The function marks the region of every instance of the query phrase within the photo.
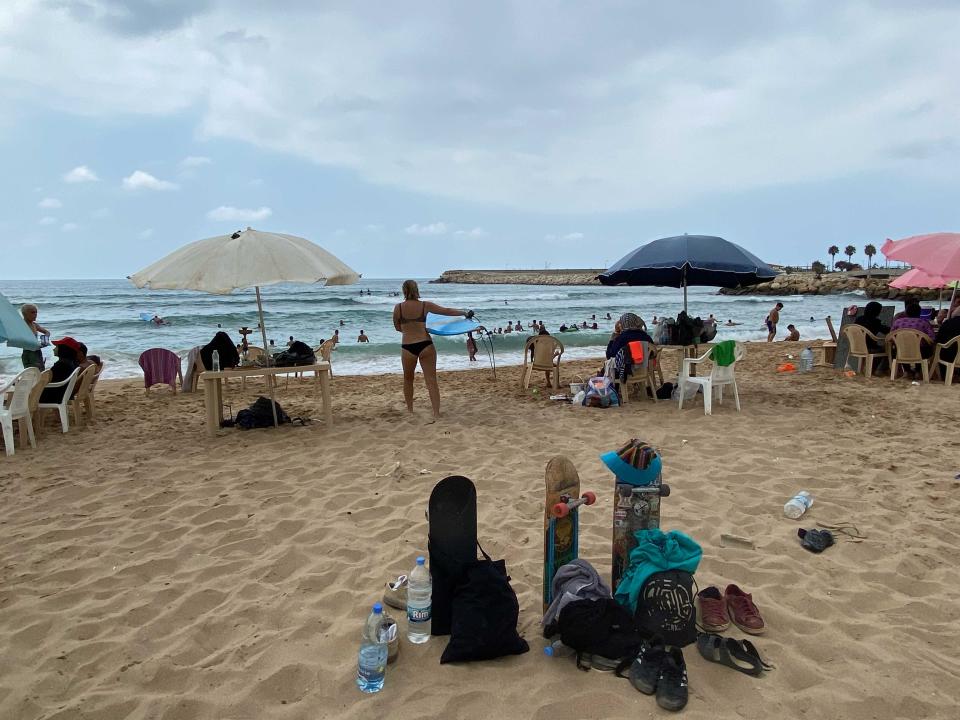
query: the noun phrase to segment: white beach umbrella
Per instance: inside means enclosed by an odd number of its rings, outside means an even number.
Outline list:
[[[283,283],[345,285],[357,282],[361,276],[333,255],[317,245],[303,238],[285,234],[259,231],[249,228],[232,234],[203,239],[184,246],[128,278],[137,288],[193,290],[217,294],[228,294],[237,289],[255,288],[264,353],[269,357],[260,290],[264,286]],[[273,397],[272,383],[268,383],[272,401]]]

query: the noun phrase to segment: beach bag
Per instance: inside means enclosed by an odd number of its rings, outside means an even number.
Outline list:
[[[675,401],[679,401],[682,392],[684,403],[695,398],[697,394],[702,388],[699,384],[693,383],[678,383],[672,387],[671,394],[671,399]]]
[[[314,351],[307,345],[301,341],[295,341],[285,350],[280,352],[273,356],[274,365],[281,367],[311,365],[316,363],[316,357]]]
[[[559,615],[557,626],[563,644],[577,651],[578,667],[582,668],[580,655],[595,655],[615,661],[635,657],[645,637],[637,625],[634,617],[628,610],[611,598],[575,600],[565,605]]]
[[[274,423],[270,399],[260,396],[251,406],[238,412],[234,424],[244,430],[258,428],[273,427]],[[279,424],[290,423],[291,419],[283,410],[279,404],[274,402],[276,408],[277,420]]]
[[[583,406],[590,407],[599,407],[603,408],[620,405],[619,399],[610,378],[604,376],[589,378],[583,401]]]
[[[665,382],[656,390],[656,398],[659,400],[670,400],[673,396],[674,384],[671,382]]]
[[[676,321],[670,318],[664,318],[659,323],[653,339],[656,344],[661,345],[672,345],[676,344]]]
[[[511,587],[504,560],[493,561],[477,543],[483,558],[463,565],[460,580],[454,587],[451,611],[450,639],[441,656],[440,663],[494,659],[502,656],[523,654],[529,650],[529,644],[516,632],[520,606],[515,592]]]
[[[651,574],[644,582],[637,600],[635,619],[638,629],[647,637],[659,639],[665,644],[680,647],[685,646],[695,641],[697,636],[696,615],[694,604],[693,575],[689,572],[677,568]]]

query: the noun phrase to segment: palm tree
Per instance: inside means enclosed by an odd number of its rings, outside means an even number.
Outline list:
[[[853,245],[849,245],[844,248],[843,254],[848,257],[848,264],[852,264],[852,255],[856,253],[856,249]]]
[[[839,254],[839,247],[835,245],[831,245],[828,250],[828,253],[831,257],[831,271],[835,270],[835,258],[836,254]]]
[[[877,253],[875,246],[872,244],[867,244],[864,248],[863,252],[866,256],[868,260],[868,277],[870,277],[871,270],[872,264],[872,257]]]
[[[826,271],[826,267],[821,261],[817,260],[811,264],[811,268],[815,274],[816,278],[819,279],[823,276],[821,275]]]

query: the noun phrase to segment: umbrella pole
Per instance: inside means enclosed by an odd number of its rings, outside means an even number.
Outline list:
[[[264,352],[268,369],[270,366],[270,361],[272,358],[270,354],[265,329],[260,290],[259,286],[255,286],[257,305]],[[273,416],[274,428],[279,426],[274,397],[274,384],[275,376],[267,375],[266,377],[269,394],[271,402],[271,408]]]
[[[688,302],[687,293],[686,268],[685,265],[683,272],[682,287],[683,285],[683,298],[684,312],[687,313]]]

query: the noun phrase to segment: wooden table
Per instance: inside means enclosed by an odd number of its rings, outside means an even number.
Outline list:
[[[223,381],[231,378],[266,377],[268,382],[273,382],[275,377],[280,374],[301,373],[314,372],[315,387],[319,387],[322,398],[324,419],[328,427],[332,426],[332,417],[330,383],[330,362],[319,362],[309,365],[274,367],[252,367],[233,369],[216,372],[206,371],[199,375],[199,381],[203,383],[208,435],[214,436],[220,428],[223,417]]]

